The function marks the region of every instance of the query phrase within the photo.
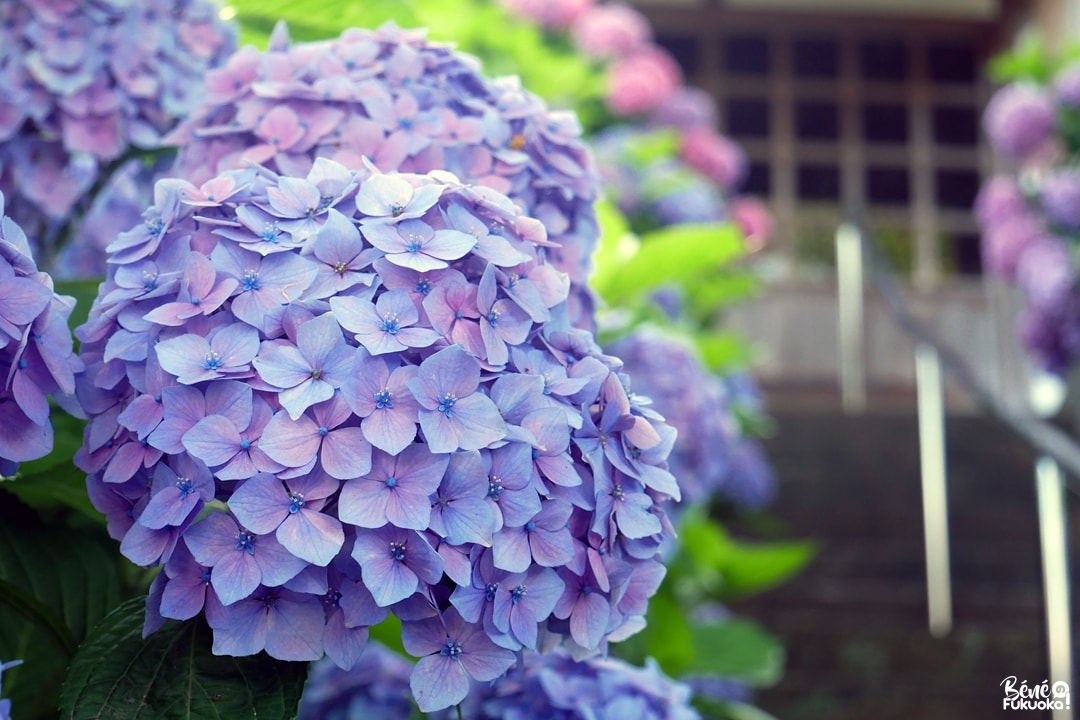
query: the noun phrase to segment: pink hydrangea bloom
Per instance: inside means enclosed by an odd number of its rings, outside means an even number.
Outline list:
[[[651,40],[652,32],[648,20],[637,10],[622,2],[591,7],[581,14],[570,29],[571,36],[578,49],[588,56],[598,58],[621,57],[639,49]]]
[[[655,110],[672,96],[683,82],[681,70],[669,53],[657,47],[648,47],[621,59],[612,65],[609,71],[606,101],[608,107],[615,115],[624,116],[643,114]]]
[[[763,248],[769,244],[773,238],[774,224],[770,211],[763,201],[753,197],[740,197],[730,203],[729,210],[732,220],[739,226],[747,240],[748,251],[754,252]]]
[[[733,142],[709,129],[701,128],[691,130],[683,134],[680,147],[680,156],[687,164],[701,172],[719,185],[725,190],[730,191],[742,180],[746,170],[746,158],[741,149]]]

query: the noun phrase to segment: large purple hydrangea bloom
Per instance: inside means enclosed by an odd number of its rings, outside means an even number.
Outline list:
[[[78,397],[91,418],[76,462],[88,473],[88,489],[127,558],[140,565],[165,564],[150,595],[150,617],[190,618],[205,610],[217,653],[309,660],[328,655],[343,668],[355,663],[370,626],[393,613],[403,621],[405,648],[420,659],[411,683],[422,710],[441,708],[462,700],[471,678],[486,682],[504,673],[520,650],[563,644],[588,654],[641,628],[646,602],[665,574],[656,552],[672,530],[659,503],[680,493],[666,462],[676,431],[628,396],[619,361],[602,353],[590,334],[567,321],[568,278],[545,259],[551,244],[541,223],[521,215],[507,197],[485,187],[460,185],[450,174],[385,174],[318,158],[304,177],[282,175],[260,168],[227,172],[201,184],[159,180],[145,223],[119,236],[110,247],[111,272],[78,336],[87,370],[77,380]]]
[[[122,160],[134,152],[161,147],[163,136],[198,103],[204,71],[233,50],[235,30],[217,17],[217,5],[207,0],[14,0],[0,4],[0,98],[0,189],[7,194],[10,212],[35,240],[35,251],[44,267],[50,268],[60,233],[78,237],[66,221]],[[150,197],[139,198],[144,207]],[[113,225],[113,234],[123,228]]]
[[[760,400],[752,379],[744,375],[721,378],[708,371],[690,346],[678,338],[647,327],[641,327],[606,348],[623,361],[625,370],[633,380],[632,391],[650,399],[652,406],[679,432],[669,459],[670,469],[679,480],[683,502],[703,502],[719,495],[740,507],[758,508],[770,501],[775,493],[775,477],[758,441],[742,433],[736,414],[741,406],[752,412],[760,412]]]
[[[481,75],[478,60],[447,45],[427,41],[423,30],[402,30],[389,23],[376,30],[350,29],[331,41],[290,44],[284,25],[278,25],[265,54],[248,47],[235,54],[222,69],[209,72],[206,101],[170,138],[182,148],[174,172],[198,185],[223,170],[238,169],[253,161],[283,173],[300,176],[308,172],[315,157],[325,157],[356,168],[364,157],[381,171],[426,172],[445,169],[464,182],[490,188],[509,196],[525,214],[543,221],[553,245],[540,250],[548,262],[570,275],[570,319],[580,326],[592,329],[592,298],[586,285],[591,255],[600,234],[592,205],[599,193],[599,179],[574,113],[549,110],[540,98],[524,90],[516,77],[488,80]],[[486,244],[484,227],[469,228]]]
[[[74,373],[82,367],[73,352],[68,320],[74,305],[74,298],[55,295],[52,278],[38,269],[32,256],[26,234],[5,212],[4,194],[0,191],[0,375],[4,380],[0,393],[0,475],[13,475],[19,463],[43,457],[52,451],[53,439],[48,396],[54,394],[72,394],[75,388]]]

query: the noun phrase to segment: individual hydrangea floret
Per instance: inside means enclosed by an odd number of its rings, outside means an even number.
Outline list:
[[[316,158],[331,159],[353,168],[368,160],[382,172],[450,172],[461,181],[507,195],[523,212],[517,232],[539,238],[546,227],[547,242],[540,251],[555,268],[569,275],[571,319],[591,330],[593,299],[586,285],[599,232],[593,205],[599,194],[599,179],[574,114],[549,110],[539,98],[523,89],[516,78],[485,79],[475,58],[425,39],[423,31],[406,31],[389,24],[375,30],[349,29],[333,41],[291,44],[283,25],[277,28],[268,51],[240,50],[222,68],[209,72],[206,101],[169,138],[182,147],[174,172],[199,186],[223,170],[241,169],[251,162],[298,177],[309,172]],[[505,269],[528,260],[494,238],[484,224],[461,216],[458,231],[435,235],[417,222],[380,228],[372,221],[365,237],[398,268],[395,277],[441,269],[468,249],[466,234],[474,237],[479,255]],[[320,221],[329,198],[344,190],[336,179],[322,176],[299,188],[289,208],[277,203],[285,218],[282,228]],[[425,198],[399,197],[401,182],[387,175],[383,187],[366,192],[363,211],[372,216],[402,218],[424,211]],[[354,260],[355,231],[326,236],[318,256],[331,268]],[[267,217],[251,211],[240,219],[244,231],[257,236],[267,231]],[[323,270],[321,282],[329,292],[334,276]],[[408,249],[416,241],[423,249]]]
[[[0,475],[14,475],[19,463],[43,457],[53,450],[53,434],[48,396],[53,395],[71,395],[75,389],[74,373],[82,367],[73,352],[68,320],[76,302],[72,297],[55,295],[52,278],[46,273],[38,271],[25,232],[5,213],[4,194],[0,191],[0,371],[4,380],[0,395]]]
[[[159,181],[149,214],[161,224],[125,232],[111,245],[111,271],[79,335],[86,371],[78,377],[78,395],[90,419],[76,463],[87,472],[89,494],[127,558],[140,565],[164,564],[148,601],[148,629],[163,617],[191,617],[204,609],[218,654],[249,655],[263,650],[282,660],[313,660],[326,654],[344,668],[354,664],[372,625],[393,612],[403,623],[406,648],[422,658],[410,682],[422,709],[438,709],[460,701],[471,679],[488,681],[504,673],[520,651],[560,642],[586,655],[639,628],[648,598],[664,576],[657,551],[672,532],[661,503],[681,494],[665,462],[675,431],[628,394],[620,363],[567,320],[568,281],[546,261],[547,240],[501,194],[459,183],[447,174],[382,174],[367,166],[355,172],[320,158],[303,177],[283,176],[263,168],[228,172],[199,186],[181,180]],[[340,286],[320,281],[326,240],[348,240],[355,262],[340,264]],[[293,211],[306,189],[331,176],[341,182],[303,218]],[[490,230],[485,244],[464,229],[474,222]],[[293,282],[281,285],[280,268],[288,266]],[[264,284],[279,289],[255,301]]]
[[[605,100],[609,109],[618,116],[632,116],[651,112],[657,109],[671,97],[682,84],[682,71],[669,53],[658,46],[649,45],[621,58],[610,66],[608,74],[608,86]]]
[[[632,390],[651,399],[653,409],[662,414],[678,434],[674,441],[669,459],[670,468],[679,480],[684,502],[705,501],[720,496],[741,507],[758,508],[767,503],[775,493],[775,478],[758,442],[742,433],[736,414],[740,409],[760,413],[760,403],[753,381],[744,375],[727,380],[714,375],[705,368],[691,347],[676,337],[644,326],[617,341],[607,349],[623,360],[625,370],[633,380]]]
[[[70,215],[84,213],[119,165],[136,153],[161,147],[163,137],[198,103],[203,72],[233,50],[235,29],[218,18],[218,4],[204,0],[147,0],[143,2],[52,2],[45,0],[13,0],[0,6],[0,47],[5,48],[0,69],[0,96],[6,100],[0,114],[0,189],[7,194],[11,213],[29,233],[42,266],[50,270],[57,244],[70,241],[83,247],[62,264],[66,272],[103,270],[89,248],[93,239],[115,234],[122,228],[102,206],[95,222],[107,226],[76,230]],[[118,194],[118,203],[125,204],[127,187],[122,180],[103,195]],[[124,174],[140,173],[139,162],[125,164]],[[134,197],[136,206],[145,207],[149,196]],[[69,268],[78,259],[80,268]]]

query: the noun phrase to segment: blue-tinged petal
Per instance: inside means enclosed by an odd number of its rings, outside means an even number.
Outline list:
[[[212,652],[216,655],[246,656],[257,654],[265,648],[267,629],[267,617],[265,604],[256,598],[223,608],[221,620],[212,624],[214,630]]]
[[[390,490],[382,483],[362,478],[346,482],[341,490],[338,506],[338,514],[342,522],[364,528],[378,528],[387,524],[386,505]]]
[[[272,460],[288,467],[302,467],[315,458],[322,440],[318,428],[310,417],[305,414],[295,421],[285,412],[278,412],[271,419],[264,430],[258,446]]]
[[[209,415],[198,422],[181,437],[185,449],[195,457],[201,460],[209,467],[221,466],[232,459],[240,450],[241,437],[234,424],[223,415]]]
[[[363,476],[371,470],[371,446],[365,438],[362,429],[358,427],[344,427],[329,432],[323,440],[319,456],[323,468],[331,477],[341,480],[347,480]]]
[[[223,605],[228,606],[249,596],[260,584],[262,573],[253,555],[246,551],[234,548],[216,561],[211,572],[211,583]]]
[[[474,450],[486,447],[506,436],[506,426],[494,403],[483,394],[475,393],[467,397],[459,398],[452,408],[452,420],[456,423],[459,447],[466,450]]]
[[[321,567],[328,566],[344,545],[344,534],[341,522],[337,519],[318,511],[305,508],[289,516],[278,529],[276,535],[279,542],[293,555],[305,561]]]
[[[257,474],[239,485],[227,503],[241,525],[259,535],[264,535],[274,532],[285,518],[289,516],[290,501],[288,493],[281,481],[269,474]]]
[[[317,598],[282,591],[282,595],[273,601],[267,612],[265,649],[270,656],[280,660],[295,661],[312,661],[320,658],[324,655],[323,636],[325,617],[322,606]]]
[[[591,593],[583,593],[579,598],[570,617],[570,623],[571,635],[578,644],[587,649],[593,649],[597,648],[607,627],[610,614],[610,608],[607,598],[596,592]]]
[[[420,659],[410,676],[410,687],[421,711],[426,713],[444,709],[459,703],[466,697],[469,687],[469,678],[462,664],[448,655],[432,654]]]

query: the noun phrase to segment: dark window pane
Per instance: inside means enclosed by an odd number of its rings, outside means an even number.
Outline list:
[[[908,139],[908,111],[904,105],[880,104],[867,104],[862,109],[863,139],[868,142],[906,143]]]
[[[866,190],[868,199],[871,204],[898,205],[907,205],[910,201],[909,174],[907,168],[869,167],[866,172]]]
[[[956,233],[947,238],[947,251],[951,255],[947,264],[957,273],[963,275],[980,275],[982,270],[982,260],[980,236],[976,233]]]
[[[975,170],[952,169],[938,169],[935,174],[935,195],[936,203],[941,207],[967,210],[973,206],[974,200],[979,188],[979,175]]]
[[[978,114],[974,108],[959,106],[940,106],[932,108],[933,132],[933,138],[936,143],[950,145],[974,146],[978,143],[979,129]]]
[[[765,138],[769,137],[769,108],[767,100],[754,98],[728,98],[725,102],[727,133],[733,137],[746,139]]]
[[[751,162],[749,165],[747,176],[741,191],[743,194],[759,196],[766,199],[771,193],[771,172],[770,167],[767,163]]]
[[[797,193],[800,200],[830,200],[834,201],[839,199],[840,175],[837,166],[814,164],[800,164],[797,168]]]
[[[700,43],[698,37],[691,35],[659,35],[656,39],[657,44],[669,51],[687,75],[696,75],[700,69]]]
[[[963,83],[970,84],[976,82],[977,72],[977,65],[975,49],[972,45],[965,43],[937,43],[930,46],[928,54],[930,79],[936,83]]]
[[[796,137],[801,140],[836,140],[839,136],[839,127],[838,108],[835,102],[819,101],[797,101],[796,106]]]
[[[832,79],[838,77],[838,44],[834,39],[819,37],[805,37],[794,40],[794,72],[796,77]]]
[[[727,36],[724,46],[724,65],[726,72],[736,75],[767,75],[770,69],[768,37],[757,33]]]
[[[901,82],[907,80],[907,47],[898,41],[880,40],[882,41],[864,41],[860,47],[860,62],[861,74],[864,79],[870,80],[894,82]]]

